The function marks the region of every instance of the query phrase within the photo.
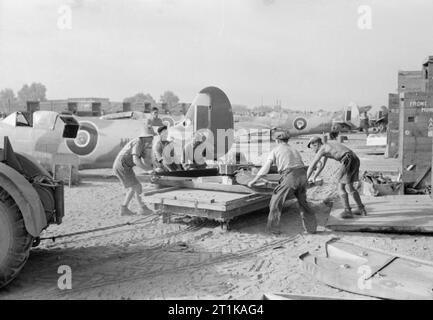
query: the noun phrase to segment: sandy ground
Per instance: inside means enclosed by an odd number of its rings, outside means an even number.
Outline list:
[[[0,299],[233,299],[260,299],[264,293],[275,293],[279,292],[299,294],[326,295],[349,298],[360,298],[358,296],[331,288],[317,281],[302,271],[298,256],[307,251],[323,251],[324,243],[334,235],[360,244],[433,261],[432,239],[425,236],[389,235],[369,233],[331,233],[323,227],[330,212],[329,200],[336,196],[333,178],[337,163],[330,160],[323,174],[324,186],[311,188],[307,193],[319,221],[319,233],[315,235],[304,235],[296,202],[289,201],[282,217],[281,225],[282,235],[270,235],[264,232],[268,212],[258,212],[240,217],[232,223],[231,231],[223,231],[216,222],[181,217],[166,225],[158,215],[126,217],[119,217],[119,204],[123,197],[123,191],[117,181],[96,179],[83,181],[79,187],[65,188],[67,214],[62,225],[50,227],[42,236],[48,237],[108,226],[119,226],[111,229],[50,240],[43,241],[39,247],[32,250],[29,260],[17,279],[0,293]],[[59,277],[58,268],[63,265],[69,266],[72,271],[72,290],[59,290],[57,284]],[[366,154],[362,146],[366,142],[358,135],[349,137],[348,145],[359,149],[361,159],[383,161],[383,156]],[[305,148],[306,140],[299,139],[291,141],[301,150],[306,164],[312,159],[312,152]],[[152,185],[145,185],[149,190]]]

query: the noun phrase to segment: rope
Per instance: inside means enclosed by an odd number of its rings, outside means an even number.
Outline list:
[[[40,241],[51,240],[55,243],[56,239],[64,238],[73,236],[78,235],[93,233],[95,232],[107,230],[119,228],[121,227],[134,225],[138,224],[142,221],[148,217],[144,217],[146,218],[137,219],[136,221],[123,223],[110,226],[102,227],[88,230],[71,233],[60,235],[48,237],[43,237],[39,238]]]

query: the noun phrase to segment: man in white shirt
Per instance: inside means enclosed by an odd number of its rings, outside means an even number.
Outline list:
[[[146,122],[141,133],[138,138],[132,140],[123,147],[114,161],[113,168],[114,173],[127,191],[125,198],[121,206],[121,216],[128,216],[136,214],[129,210],[128,206],[134,194],[140,207],[139,209],[141,214],[148,214],[152,213],[147,207],[141,199],[142,186],[137,178],[133,169],[136,166],[148,172],[150,172],[152,168],[151,163],[151,157],[150,153],[152,148],[152,143],[154,132],[149,122]]]
[[[277,146],[270,153],[265,163],[256,176],[248,185],[252,187],[260,178],[268,173],[273,163],[275,163],[281,176],[278,186],[274,189],[270,204],[270,210],[268,218],[267,229],[271,230],[274,224],[279,225],[280,218],[284,203],[289,196],[294,196],[297,198],[301,213],[302,220],[305,231],[312,233],[316,233],[317,224],[315,215],[308,204],[306,197],[307,179],[307,171],[300,154],[296,149],[287,143],[290,137],[288,133],[281,133],[276,136]]]

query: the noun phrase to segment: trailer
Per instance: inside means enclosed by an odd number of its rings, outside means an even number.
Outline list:
[[[281,176],[277,174],[269,174],[264,177],[263,181],[252,188],[247,186],[247,182],[254,176],[249,167],[241,170],[229,170],[230,174],[226,175],[209,175],[201,176],[199,171],[190,174],[194,177],[190,177],[184,172],[179,176],[172,174],[153,177],[152,182],[157,185],[157,189],[143,193],[145,203],[155,211],[162,215],[164,222],[169,223],[173,215],[179,215],[204,218],[218,221],[224,230],[229,230],[230,222],[237,217],[262,210],[267,209],[275,187]],[[208,170],[200,173],[206,174]]]

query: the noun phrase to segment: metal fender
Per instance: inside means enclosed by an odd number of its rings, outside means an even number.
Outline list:
[[[4,189],[14,200],[21,212],[23,217],[26,229],[31,236],[38,237],[43,229],[45,229],[47,225],[47,221],[43,207],[38,194],[31,184],[18,172],[5,164],[0,163],[0,187]]]
[[[36,158],[28,154],[24,153],[19,153],[15,152],[15,154],[21,164],[26,175],[31,178],[41,175],[50,177],[51,176],[47,170],[40,164]]]

